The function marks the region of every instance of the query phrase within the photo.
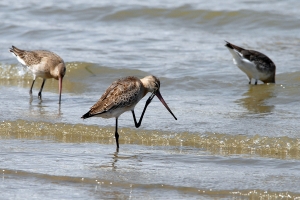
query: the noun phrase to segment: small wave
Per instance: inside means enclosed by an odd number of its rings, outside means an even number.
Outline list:
[[[140,194],[138,190],[140,188],[146,188],[149,190],[162,190],[166,192],[170,192],[174,191],[179,192],[185,194],[198,194],[197,198],[201,198],[206,199],[209,197],[213,199],[220,198],[245,199],[278,199],[279,196],[281,200],[282,199],[299,199],[300,194],[287,191],[283,192],[278,192],[270,190],[267,191],[254,188],[255,189],[250,188],[245,190],[231,189],[233,190],[223,190],[194,187],[189,186],[189,187],[174,185],[167,184],[143,183],[133,183],[129,181],[117,181],[113,179],[105,177],[104,178],[100,177],[95,178],[85,177],[71,176],[63,175],[55,175],[42,173],[32,172],[21,170],[13,170],[5,168],[0,168],[1,171],[5,177],[14,177],[18,179],[31,178],[33,177],[37,180],[48,181],[53,183],[62,182],[70,182],[74,184],[86,185],[89,187],[93,186],[93,187],[97,184],[96,188],[101,186],[101,191],[107,189],[111,190],[112,185],[117,188],[127,189],[130,190],[135,189],[135,195]]]
[[[140,19],[145,20],[145,19],[150,20],[161,21],[166,19],[172,20],[178,23],[182,26],[193,26],[196,24],[212,26],[212,27],[219,26],[233,26],[241,28],[245,27],[246,28],[260,27],[264,28],[269,27],[276,27],[281,28],[296,29],[300,24],[298,19],[294,19],[289,16],[284,16],[281,14],[263,11],[243,10],[230,11],[228,10],[210,10],[194,9],[189,6],[183,6],[176,8],[153,8],[149,7],[127,8],[122,10],[118,10],[106,15],[101,19],[104,21],[110,21],[121,22],[129,20],[136,20]]]
[[[128,128],[123,128],[119,130],[121,144],[136,144],[154,146],[175,146],[179,147],[184,146],[188,147],[204,149],[213,153],[225,155],[238,154],[243,154],[258,155],[264,157],[271,157],[283,159],[293,158],[294,159],[300,159],[300,139],[287,137],[270,137],[257,135],[253,136],[239,135],[233,135],[217,133],[207,133],[173,132],[146,130],[136,130]],[[81,142],[85,142],[110,144],[114,144],[114,127],[103,127],[79,124],[71,124],[59,123],[53,124],[53,123],[33,121],[18,120],[16,121],[3,121],[0,125],[0,137],[3,139],[13,138],[22,139],[48,139],[63,142],[70,142],[74,143]]]
[[[100,86],[104,90],[108,86],[114,81],[122,77],[131,76],[135,76],[141,78],[145,76],[149,75],[149,73],[138,69],[118,68],[103,66],[97,64],[85,62],[70,62],[66,64],[66,74],[64,78],[63,85],[64,91],[72,93],[82,93],[88,91],[98,91]],[[32,82],[33,78],[32,72],[26,67],[24,67],[18,64],[6,65],[2,64],[0,67],[0,84],[8,86],[20,86],[25,88],[29,88]],[[51,79],[47,81],[45,89],[50,88],[52,92],[57,91],[57,80]],[[165,77],[158,77],[164,80],[164,82],[173,82],[173,80],[164,78]],[[37,78],[37,81],[41,81],[43,79]],[[166,86],[168,85],[164,84]]]
[[[0,79],[7,79],[5,80],[12,79],[17,79],[15,78],[21,79],[25,79],[29,78],[30,74],[29,70],[25,67],[23,67],[15,65],[2,65],[4,64],[0,65]]]
[[[134,74],[141,75],[147,74],[145,72],[138,70],[111,68],[112,67],[100,66],[92,63],[80,62],[69,62],[71,63],[66,63],[66,77],[74,78],[74,79],[78,78],[83,79],[84,75],[87,76],[93,76],[99,74],[104,75],[115,74],[117,73],[122,74],[125,76]],[[0,79],[32,79],[32,74],[30,70],[20,65],[15,64],[9,65],[4,64],[0,65]]]
[[[234,199],[278,199],[279,196],[281,200],[282,199],[299,199],[300,194],[286,191],[284,192],[277,192],[270,190],[267,191],[254,188],[254,189],[239,190],[235,189],[231,190],[220,190],[204,188],[194,187],[186,187],[182,186],[165,184],[141,183],[133,183],[129,181],[116,181],[113,179],[97,177],[97,178],[69,176],[65,175],[63,176],[59,175],[55,175],[25,171],[21,170],[13,170],[5,168],[0,168],[0,171],[7,177],[15,177],[19,179],[23,179],[28,177],[32,178],[33,177],[37,180],[48,181],[53,183],[62,182],[70,182],[74,184],[86,185],[90,185],[95,186],[96,183],[103,191],[107,188],[111,189],[111,185],[118,188],[126,189],[130,190],[135,189],[135,195],[139,194],[138,188],[145,188],[153,190],[157,189],[162,190],[166,192],[170,192],[175,191],[180,192],[184,194],[198,194],[197,198],[201,198],[206,199],[209,197],[213,199],[220,198],[226,198],[226,199],[230,197]]]

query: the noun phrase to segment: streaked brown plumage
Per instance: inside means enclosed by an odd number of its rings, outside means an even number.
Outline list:
[[[118,117],[123,113],[131,110],[133,115],[134,121],[137,128],[141,125],[142,120],[147,107],[150,103],[154,97],[156,95],[172,115],[177,121],[177,119],[167,105],[161,95],[159,91],[160,83],[159,79],[154,76],[147,76],[142,79],[138,79],[137,77],[130,76],[118,80],[112,83],[101,97],[97,103],[92,106],[90,110],[81,117],[84,119],[95,116],[98,117],[109,118],[116,117],[116,127],[115,134],[117,146],[117,150],[119,148],[119,144],[118,140],[119,136],[117,129],[118,129]],[[134,108],[136,105],[148,92],[152,93],[148,99],[145,106],[140,119],[138,123],[137,123],[134,111]]]
[[[61,103],[61,99],[62,81],[65,74],[66,70],[65,64],[62,58],[61,58],[56,54],[52,52],[44,50],[40,50],[30,51],[22,50],[14,46],[13,45],[11,49],[10,47],[10,52],[17,58],[20,63],[26,66],[32,71],[34,78],[29,92],[32,94],[32,90],[36,77],[40,77],[43,78],[43,82],[40,90],[38,96],[41,100],[41,93],[46,79],[53,78],[57,80],[59,80],[59,103]]]
[[[102,113],[103,115],[100,117],[107,118],[118,116],[123,113],[122,110],[127,111],[134,107],[143,96],[140,92],[140,90],[145,90],[142,86],[142,82],[138,78],[134,77],[126,77],[113,82],[101,97],[97,103],[90,108],[89,114],[92,116]],[[119,113],[115,111],[121,110]],[[119,108],[118,110],[115,108]]]

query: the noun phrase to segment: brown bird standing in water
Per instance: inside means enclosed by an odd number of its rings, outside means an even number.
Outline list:
[[[52,52],[44,50],[39,50],[29,51],[18,49],[17,47],[13,46],[10,48],[10,52],[17,58],[20,63],[28,67],[32,72],[34,77],[33,80],[29,93],[32,94],[32,89],[35,81],[37,77],[39,77],[43,78],[43,82],[39,91],[38,96],[41,100],[42,94],[42,92],[46,79],[53,78],[59,81],[59,104],[61,103],[62,81],[65,74],[66,70],[65,64],[62,58],[61,58],[56,54]]]
[[[159,91],[160,87],[160,83],[159,79],[154,76],[147,76],[141,79],[136,77],[130,76],[118,80],[112,83],[101,97],[98,102],[94,104],[88,112],[81,117],[81,118],[85,119],[91,117],[96,117],[109,118],[116,117],[115,133],[115,137],[118,150],[119,149],[118,118],[121,114],[127,111],[131,111],[133,116],[134,122],[137,129],[140,126],[145,112],[147,107],[155,96],[159,97],[158,98],[166,108],[173,116],[177,121],[177,119],[168,106],[161,95]],[[139,122],[137,122],[134,111],[136,105],[148,92],[152,93],[146,102],[146,103],[141,116]]]

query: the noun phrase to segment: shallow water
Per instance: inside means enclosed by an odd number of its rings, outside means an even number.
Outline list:
[[[218,1],[201,2],[197,1],[123,1],[67,1],[63,3],[54,0],[45,2],[31,0],[21,4],[13,4],[6,0],[0,2],[0,31],[0,101],[0,170],[2,174],[0,188],[2,199],[141,199],[244,199],[287,199],[300,197],[300,178],[299,95],[300,78],[298,45],[300,41],[299,28],[299,1],[242,1],[230,0],[225,4]],[[130,111],[119,118],[120,151],[116,152],[114,133],[115,119],[80,119],[113,81],[121,77],[132,75],[142,78],[150,73],[161,79],[161,94],[179,120],[175,121],[156,97],[150,104],[140,129],[136,129]],[[7,51],[12,44],[22,49],[47,49],[55,52],[63,58],[67,65],[67,72],[63,82],[62,105],[58,106],[58,84],[56,80],[47,80],[43,92],[42,101],[36,97],[42,81],[37,79],[31,97],[28,92],[32,81],[32,74]],[[224,46],[224,40],[267,54],[276,64],[276,84],[248,85],[248,79],[233,63],[230,53]],[[134,109],[139,117],[145,103],[146,97]]]

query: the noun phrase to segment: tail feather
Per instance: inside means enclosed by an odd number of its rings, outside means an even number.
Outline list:
[[[18,48],[14,46],[13,45],[10,49],[11,54],[12,53],[16,55],[14,56],[17,56],[22,57],[22,56],[25,51]]]
[[[26,62],[26,52],[28,51],[22,50],[14,46],[12,46],[9,50],[17,59],[20,63],[26,66],[27,65]]]
[[[224,45],[229,48],[234,49],[232,45],[231,46],[231,42],[230,44],[229,42],[225,40],[226,44]]]
[[[91,111],[89,111],[80,118],[84,119],[94,116],[89,112]]]
[[[244,50],[246,49],[244,49],[229,42],[225,40],[226,44],[224,45],[229,48],[237,51],[240,52]]]
[[[100,112],[96,113],[91,113],[94,111],[92,109],[89,111],[80,118],[84,119],[88,118],[98,115],[100,115],[107,112],[107,111]]]

